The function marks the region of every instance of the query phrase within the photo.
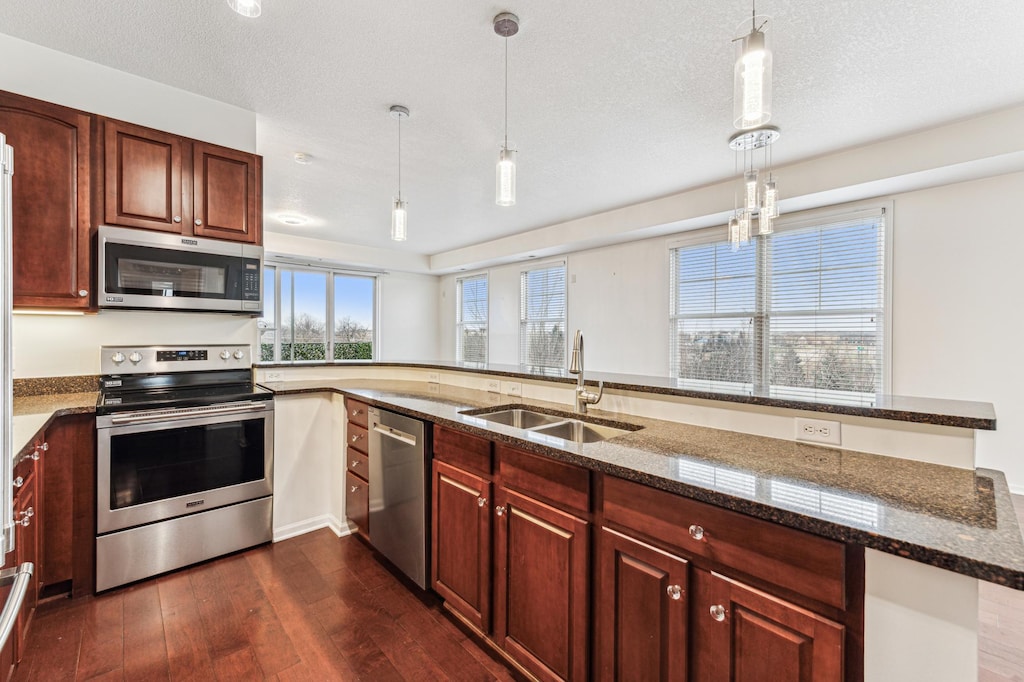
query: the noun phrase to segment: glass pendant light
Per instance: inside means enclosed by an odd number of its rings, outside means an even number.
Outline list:
[[[738,129],[744,130],[767,124],[771,118],[772,76],[772,55],[765,32],[762,30],[767,22],[767,18],[756,16],[756,11],[752,5],[750,32],[744,36],[735,40],[737,47],[737,55],[734,68],[734,126]]]
[[[744,207],[746,211],[751,213],[758,210],[758,170],[753,168],[745,172],[744,180],[745,184],[744,191]]]
[[[236,12],[241,15],[246,17],[253,18],[260,16],[261,12],[261,0],[227,0],[227,4]]]
[[[496,188],[495,201],[498,206],[513,206],[516,202],[516,151],[508,147],[508,38],[517,34],[519,29],[519,20],[516,15],[506,12],[496,15],[493,22],[494,31],[505,39],[504,138],[496,168]]]
[[[400,105],[392,105],[389,111],[391,117],[398,120],[398,194],[393,201],[391,228],[391,239],[395,241],[405,241],[407,237],[407,202],[402,200],[401,189],[401,121],[409,116],[409,109]]]

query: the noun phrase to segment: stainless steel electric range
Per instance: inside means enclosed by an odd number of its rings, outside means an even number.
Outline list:
[[[101,352],[101,390],[97,405],[97,492],[96,589],[101,591],[272,540],[274,406],[272,392],[252,382],[250,349],[246,346],[210,345],[196,346],[102,347]]]

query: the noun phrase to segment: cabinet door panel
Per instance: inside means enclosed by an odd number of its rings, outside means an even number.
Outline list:
[[[496,529],[495,640],[521,664],[543,680],[583,680],[587,678],[588,550],[589,523],[581,519],[509,490],[500,489],[496,501],[502,511]]]
[[[91,218],[90,200],[91,192],[90,163],[91,117],[83,113],[31,99],[3,93],[0,97],[0,128],[15,151],[15,172],[13,178],[13,231],[12,235],[14,306],[84,308],[89,306],[89,296],[79,294],[91,290],[91,261],[89,253]]]
[[[728,679],[737,682],[772,682],[779,679],[797,682],[839,682],[843,679],[844,643],[844,626],[778,598],[717,574],[701,572],[701,599],[694,612],[705,635],[699,644],[701,673],[700,680]],[[719,620],[712,616],[711,609],[719,609]]]
[[[258,192],[259,160],[255,155],[196,142],[193,146],[193,191],[194,233],[199,236],[251,243],[260,243],[260,217]]]
[[[183,221],[187,216],[182,216],[182,140],[176,136],[108,119],[105,123],[105,219],[107,224],[181,233]]]
[[[489,632],[491,604],[491,484],[483,478],[436,460],[433,465],[432,528],[432,563],[433,587],[452,607],[483,633]]]
[[[688,561],[608,529],[603,528],[600,537],[598,576],[599,583],[596,591],[597,639],[599,661],[598,680],[651,680],[678,681],[687,679],[689,584]]]
[[[357,526],[357,532],[368,540],[368,504],[369,498],[367,481],[347,471],[346,476],[346,517]]]

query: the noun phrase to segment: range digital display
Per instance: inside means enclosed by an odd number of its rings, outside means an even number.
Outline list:
[[[157,362],[187,361],[204,361],[208,360],[208,352],[205,350],[163,350],[157,352]]]

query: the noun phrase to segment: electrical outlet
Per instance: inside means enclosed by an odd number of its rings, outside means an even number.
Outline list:
[[[278,371],[271,371],[266,373],[266,381],[270,382],[282,381],[282,372]]]
[[[796,430],[796,440],[802,441],[835,445],[841,445],[841,422],[804,418],[795,418]]]
[[[486,385],[486,391],[493,393],[500,393],[501,389],[501,384],[500,380],[487,380]]]
[[[440,374],[437,372],[428,372],[427,379],[428,383],[432,383],[439,384],[440,382]]]
[[[522,396],[522,382],[502,382],[502,392],[510,396]]]

